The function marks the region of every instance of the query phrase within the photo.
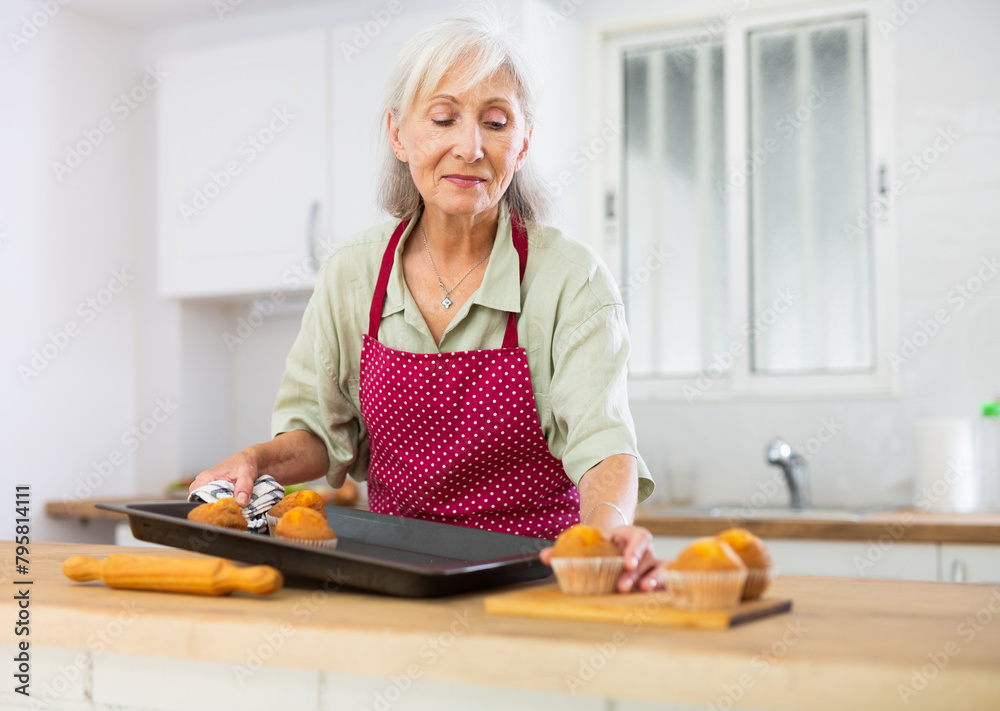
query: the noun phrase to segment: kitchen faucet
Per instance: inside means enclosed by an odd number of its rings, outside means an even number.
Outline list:
[[[774,438],[768,444],[766,450],[766,460],[770,464],[782,467],[790,492],[790,506],[794,509],[804,509],[810,506],[808,471],[805,458],[798,453],[793,451],[790,445],[780,438]]]

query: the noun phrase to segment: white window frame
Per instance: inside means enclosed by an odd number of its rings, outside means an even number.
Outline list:
[[[747,33],[753,29],[791,23],[865,15],[866,33],[869,140],[869,205],[894,178],[888,170],[892,162],[891,46],[893,33],[883,38],[878,25],[891,9],[887,0],[869,0],[761,8],[734,1],[701,18],[651,18],[640,28],[598,28],[591,36],[591,49],[601,57],[603,81],[594,83],[602,99],[592,98],[590,105],[599,112],[600,122],[610,117],[623,125],[622,90],[623,48],[706,37],[706,28],[724,26],[720,36],[724,44],[726,117],[726,168],[742,163],[748,147],[748,109],[734,111],[732,107],[747,107]],[[889,353],[899,346],[897,257],[894,202],[871,223],[876,370],[867,373],[788,375],[751,374],[749,366],[749,338],[742,333],[749,312],[748,181],[728,197],[727,218],[730,297],[730,331],[733,343],[742,345],[742,355],[735,358],[729,374],[706,381],[704,377],[629,378],[629,397],[635,401],[724,402],[749,399],[858,398],[898,397],[901,391],[899,375],[889,362]],[[592,181],[591,224],[602,226],[601,235],[590,234],[591,241],[616,275],[622,277],[622,226],[621,191],[622,141],[609,142],[602,174]]]

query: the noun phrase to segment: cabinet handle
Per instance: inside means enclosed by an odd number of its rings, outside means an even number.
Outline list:
[[[310,207],[306,230],[307,242],[307,252],[308,262],[312,270],[316,271],[319,265],[319,261],[316,254],[316,242],[315,233],[320,207],[320,201],[313,201]]]
[[[967,576],[966,563],[962,560],[956,559],[952,561],[951,580],[953,582],[966,582]]]

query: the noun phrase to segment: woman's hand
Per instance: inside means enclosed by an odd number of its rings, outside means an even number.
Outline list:
[[[306,430],[293,430],[278,435],[268,442],[253,445],[231,456],[221,463],[200,473],[190,487],[191,491],[212,481],[222,480],[234,482],[234,498],[240,506],[245,506],[249,500],[256,478],[265,474],[272,476],[279,484],[286,486],[314,480],[324,475],[327,471],[329,461],[326,447],[320,438]]]
[[[647,529],[630,525],[617,527],[611,531],[610,540],[622,549],[624,561],[624,571],[617,582],[617,588],[620,593],[629,593],[635,590],[647,592],[663,588],[662,565],[655,557],[653,549],[653,537]],[[548,547],[540,551],[540,558],[544,564],[550,565],[553,547]]]
[[[611,533],[610,539],[623,550],[624,570],[616,585],[620,593],[629,593],[636,589],[643,592],[650,592],[663,586],[660,563],[654,555],[652,534],[646,528],[630,525],[617,527]]]
[[[201,472],[190,485],[189,492],[214,481],[222,480],[234,483],[234,499],[241,507],[246,505],[249,500],[254,484],[258,476],[258,462],[250,447],[229,457],[221,463]]]

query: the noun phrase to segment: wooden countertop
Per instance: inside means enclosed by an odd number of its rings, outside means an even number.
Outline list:
[[[779,576],[770,594],[794,600],[793,612],[724,631],[654,628],[642,624],[622,625],[487,616],[482,593],[435,600],[406,600],[316,587],[287,588],[265,599],[242,594],[219,598],[108,589],[99,583],[76,584],[62,576],[61,563],[78,552],[101,557],[117,552],[140,552],[146,555],[197,555],[182,551],[36,542],[30,554],[31,644],[87,649],[95,636],[116,629],[109,646],[114,652],[247,664],[253,651],[277,638],[268,665],[384,676],[407,674],[417,667],[425,680],[510,687],[567,694],[576,678],[578,694],[729,707],[725,700],[739,695],[738,707],[785,709],[886,709],[906,706],[913,709],[1000,709],[1000,623],[992,620],[1000,611],[1000,586]],[[8,590],[19,590],[13,571],[14,544],[0,541],[0,569]],[[12,593],[0,598],[3,620],[15,621],[18,610]],[[12,623],[0,626],[0,642],[16,642]]]
[[[869,514],[858,521],[842,521],[804,518],[798,519],[751,519],[730,523],[730,519],[723,517],[694,517],[670,515],[670,506],[639,507],[635,523],[649,529],[654,535],[693,537],[712,535],[731,525],[740,525],[765,538],[841,540],[876,540],[887,535],[894,541],[1000,544],[1000,514],[935,514],[906,509]]]

